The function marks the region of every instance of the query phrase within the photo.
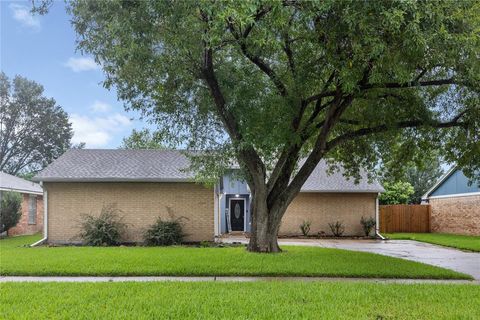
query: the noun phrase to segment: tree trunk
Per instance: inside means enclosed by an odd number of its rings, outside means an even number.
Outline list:
[[[269,210],[267,203],[267,198],[265,194],[253,193],[252,194],[250,209],[252,221],[251,228],[251,235],[248,247],[248,251],[255,252],[267,253],[280,252],[281,250],[278,244],[277,238],[280,225],[281,219],[285,211],[275,210],[277,211]]]

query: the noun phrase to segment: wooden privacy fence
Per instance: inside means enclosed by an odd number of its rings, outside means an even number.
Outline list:
[[[430,205],[380,205],[380,232],[386,233],[397,232],[430,232]]]

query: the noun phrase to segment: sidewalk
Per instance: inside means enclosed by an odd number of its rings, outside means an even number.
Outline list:
[[[270,281],[291,281],[314,282],[355,282],[392,283],[397,283],[410,284],[417,283],[440,284],[469,284],[480,285],[480,280],[451,280],[429,279],[396,279],[374,278],[349,278],[327,277],[233,277],[217,276],[193,277],[161,276],[105,277],[83,277],[79,276],[75,277],[63,276],[5,276],[0,278],[0,283],[13,282],[166,282],[170,281],[189,282],[247,282]]]

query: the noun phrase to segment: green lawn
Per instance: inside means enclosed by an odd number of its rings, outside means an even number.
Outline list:
[[[22,247],[22,245],[35,241],[38,237],[31,236],[0,240],[0,275],[34,275],[109,276],[159,275],[172,276],[297,276],[415,278],[425,278],[440,279],[459,278],[470,279],[470,276],[438,267],[380,255],[335,249],[304,247],[284,247],[284,252],[277,254],[265,254],[249,253],[242,247],[210,248],[184,247],[49,247]]]
[[[393,239],[413,240],[425,242],[450,247],[467,250],[478,252],[480,252],[480,236],[471,236],[450,234],[434,233],[393,233],[389,234],[385,234],[388,238]]]
[[[159,282],[155,283],[4,283],[0,292],[0,319],[24,319],[31,317],[38,319],[246,319],[443,319],[480,319],[480,291],[477,285],[454,285],[424,284],[408,285],[400,284],[348,283],[335,282],[319,283],[287,282],[226,283],[212,282],[204,283]]]

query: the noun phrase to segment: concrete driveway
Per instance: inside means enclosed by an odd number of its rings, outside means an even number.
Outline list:
[[[364,240],[308,239],[279,239],[279,245],[296,245],[343,249],[357,251],[362,251],[380,254],[420,262],[454,270],[463,273],[471,275],[476,280],[480,280],[480,253],[469,252],[411,240]],[[247,243],[247,238],[241,239],[231,239],[234,240],[225,242],[240,242]]]

